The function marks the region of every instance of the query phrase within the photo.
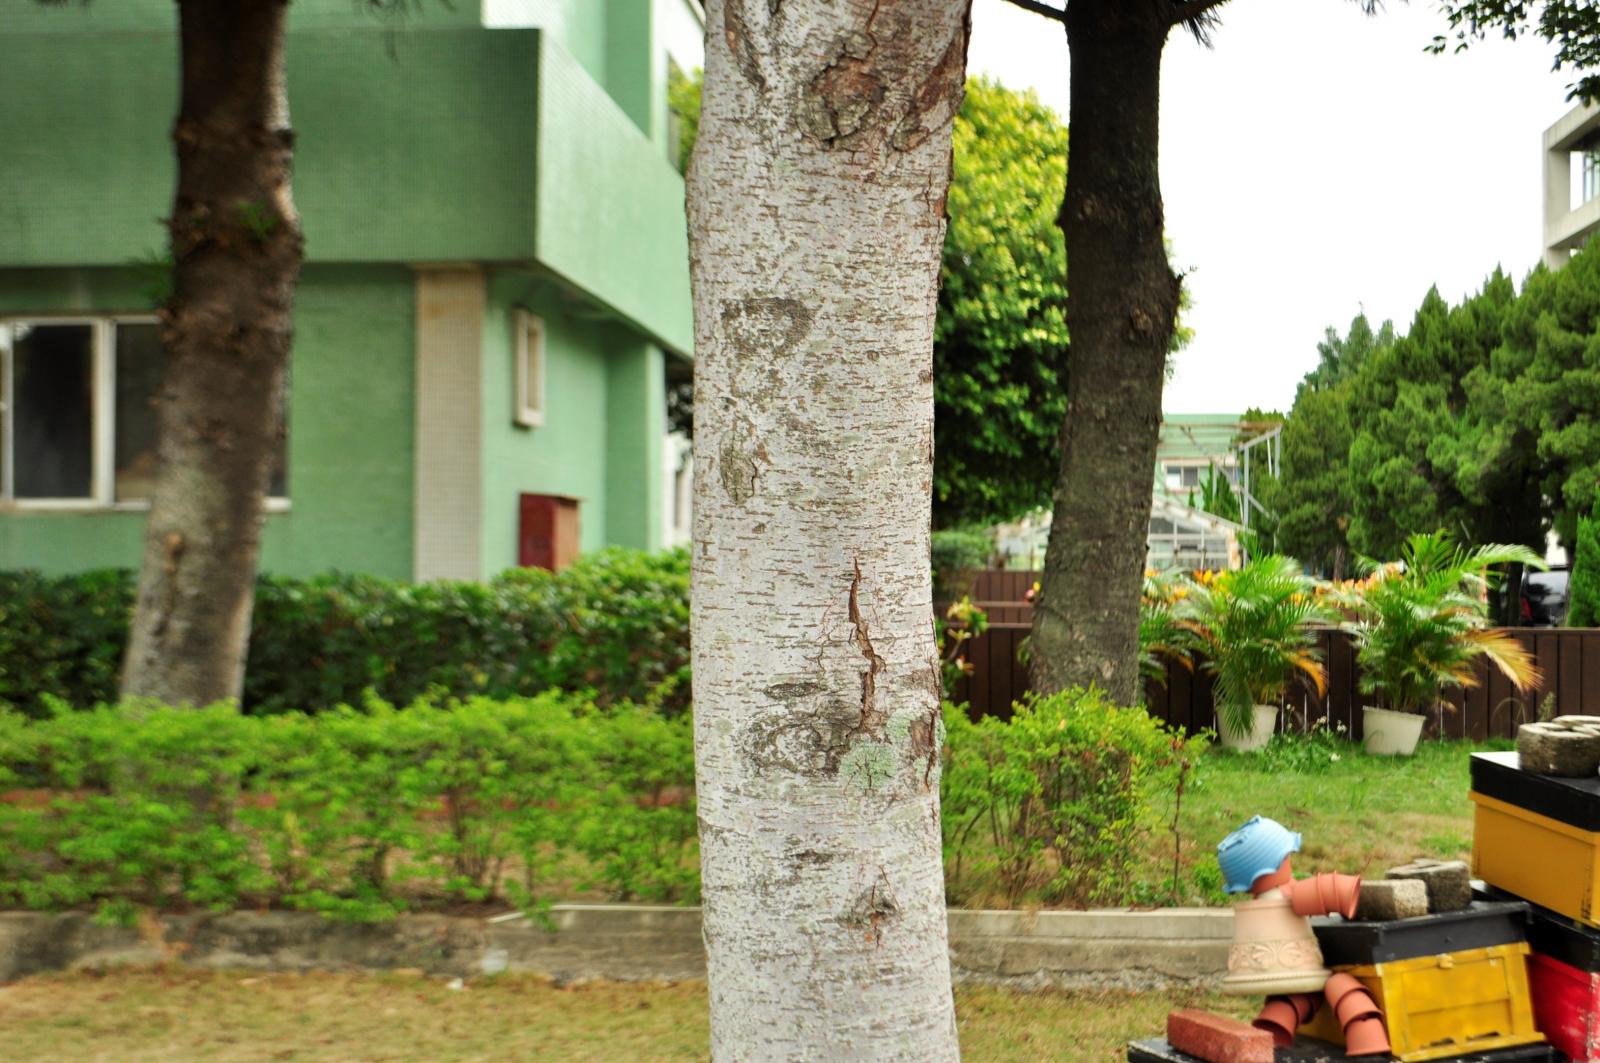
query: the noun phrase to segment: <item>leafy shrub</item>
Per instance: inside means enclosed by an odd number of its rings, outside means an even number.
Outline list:
[[[693,900],[698,894],[690,723],[629,705],[599,712],[587,699],[552,692],[531,698],[412,704],[402,710],[374,699],[361,709],[342,708],[318,715],[244,716],[230,706],[178,710],[135,704],[29,718],[0,710],[0,790],[15,791],[0,806],[0,907],[47,909],[96,905],[114,914],[130,906],[227,908],[243,904],[295,907],[353,920],[382,919],[419,904],[505,900],[536,912],[557,889],[600,887],[610,899]]]
[[[1330,725],[1325,716],[1311,723],[1304,733],[1282,732],[1274,735],[1259,755],[1268,771],[1306,775],[1327,773],[1335,764],[1362,753],[1361,746],[1351,740],[1343,723]]]
[[[647,700],[676,713],[689,704],[688,555],[682,550],[653,555],[614,548],[586,556],[562,573],[513,569],[488,582],[454,581],[409,584],[339,573],[301,580],[266,575],[258,583],[243,696],[245,711],[260,714],[321,709],[360,702],[369,689],[383,700],[401,704],[426,695],[512,697],[549,689],[592,690],[599,704]],[[79,706],[113,701],[133,600],[133,578],[125,572],[98,572],[54,578],[31,573],[0,573],[0,702],[43,716],[45,694]]]
[[[947,745],[942,788],[946,868],[952,897],[963,898],[988,887],[1013,905],[1031,900],[1078,905],[1118,903],[1136,894],[1136,872],[1160,822],[1159,797],[1176,789],[1176,780],[1204,747],[1204,740],[1174,735],[1140,709],[1115,707],[1099,691],[1077,689],[1047,697],[1031,696],[1008,722],[990,717],[973,722],[960,707],[946,706]]]

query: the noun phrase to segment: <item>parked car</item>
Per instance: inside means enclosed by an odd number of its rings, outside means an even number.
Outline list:
[[[1566,566],[1557,566],[1545,572],[1525,571],[1521,585],[1521,615],[1523,626],[1558,626],[1564,622],[1568,608],[1569,594],[1569,572]]]

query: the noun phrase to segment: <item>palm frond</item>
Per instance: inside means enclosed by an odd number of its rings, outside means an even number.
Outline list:
[[[1507,632],[1492,630],[1471,631],[1464,636],[1468,642],[1476,646],[1480,654],[1496,666],[1519,693],[1526,693],[1539,685],[1543,678],[1542,674],[1531,656],[1523,645]]]
[[[1311,651],[1302,651],[1289,656],[1296,670],[1309,678],[1320,696],[1326,694],[1327,686],[1327,674],[1325,666]]]

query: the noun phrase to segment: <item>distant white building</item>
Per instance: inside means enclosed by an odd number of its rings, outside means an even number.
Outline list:
[[[1543,260],[1549,268],[1558,269],[1600,229],[1600,106],[1586,104],[1575,107],[1543,133],[1544,208]]]

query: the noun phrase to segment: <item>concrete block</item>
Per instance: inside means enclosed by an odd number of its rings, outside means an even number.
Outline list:
[[[1520,766],[1523,770],[1541,774],[1572,778],[1591,777],[1600,769],[1600,721],[1588,716],[1561,716],[1550,721],[1525,724],[1519,729],[1516,740]]]
[[[1169,1013],[1167,1024],[1167,1038],[1172,1047],[1209,1063],[1274,1063],[1274,1044],[1271,1034],[1238,1021],[1203,1011],[1191,1009]]]
[[[1386,874],[1388,880],[1419,880],[1426,887],[1428,911],[1437,913],[1462,910],[1470,906],[1472,898],[1471,879],[1468,865],[1463,861],[1416,860],[1410,864],[1389,869]]]
[[[1388,879],[1384,880],[1363,880],[1357,914],[1358,920],[1383,921],[1417,917],[1428,914],[1428,898],[1427,887],[1422,881],[1414,879]]]

